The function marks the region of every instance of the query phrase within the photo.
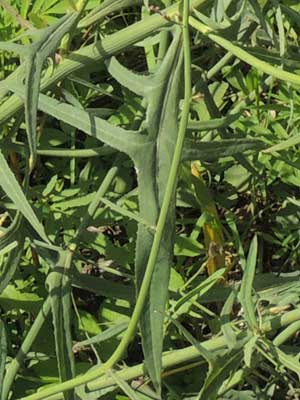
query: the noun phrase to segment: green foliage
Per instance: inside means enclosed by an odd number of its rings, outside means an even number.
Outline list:
[[[300,186],[299,135],[300,85],[298,57],[299,4],[240,0],[182,0],[144,1],[140,0],[94,1],[39,0],[33,1],[0,1],[1,62],[0,109],[0,400],[77,399],[191,399],[296,398],[299,391],[299,280]],[[222,250],[227,268],[218,269],[208,277],[205,266],[215,247],[206,244],[205,231],[212,218],[204,207],[212,203],[222,234]],[[204,190],[193,183],[189,162],[197,160]]]

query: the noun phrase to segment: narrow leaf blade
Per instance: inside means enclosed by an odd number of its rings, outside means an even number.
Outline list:
[[[4,156],[0,150],[0,172],[1,170],[0,179],[0,185],[4,191],[7,196],[11,199],[17,208],[24,216],[42,239],[48,242],[48,239],[42,225],[35,214],[24,194],[17,180],[8,165]]]
[[[253,282],[254,280],[256,263],[257,255],[257,249],[258,245],[257,236],[254,237],[251,243],[248,255],[247,262],[242,281],[241,288],[239,295],[239,299],[244,311],[244,315],[249,327],[253,330],[257,329],[257,323],[255,315],[255,310],[252,295]]]
[[[250,150],[256,151],[260,151],[266,147],[264,143],[260,140],[248,139],[226,139],[218,141],[208,142],[196,142],[190,139],[186,139],[185,142],[182,155],[182,161],[203,160],[211,161],[223,157],[230,156]]]

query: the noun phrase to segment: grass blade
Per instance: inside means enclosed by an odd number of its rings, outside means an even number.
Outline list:
[[[111,370],[110,374],[116,383],[122,390],[131,400],[143,400],[139,394],[133,389],[130,387],[128,383],[115,373],[112,371]]]
[[[17,242],[16,240],[12,242],[0,250],[0,257],[1,257],[16,248],[17,245],[18,247],[18,240]]]
[[[0,152],[0,168],[1,172],[0,179],[0,185],[4,191],[7,196],[12,200],[16,207],[23,215],[28,221],[41,238],[48,243],[48,239],[44,230],[43,226],[38,219],[26,198],[17,180],[8,165],[1,151]]]
[[[122,322],[112,327],[107,329],[99,334],[92,337],[83,341],[77,343],[74,347],[75,348],[103,342],[107,340],[117,336],[121,333],[125,331],[128,325],[128,323],[126,322]]]
[[[223,333],[223,334],[226,339],[228,347],[231,350],[235,348],[237,343],[236,336],[234,333],[230,319],[230,315],[232,311],[236,297],[236,292],[232,291],[228,297],[222,309],[220,317],[221,317],[221,324],[222,322],[221,329]]]
[[[21,224],[23,216],[20,212],[17,212],[17,213],[14,219],[9,227],[2,231],[1,229],[0,234],[0,251],[10,244],[11,242],[15,240],[16,236],[21,229],[22,229]]]
[[[251,243],[247,259],[247,262],[243,277],[239,294],[239,299],[244,311],[244,315],[247,322],[250,328],[255,331],[258,327],[255,315],[255,309],[252,297],[253,282],[255,274],[256,261],[257,257],[257,249],[258,245],[257,236],[254,237]]]
[[[199,352],[204,359],[208,362],[210,370],[211,369],[213,369],[216,365],[216,355],[209,351],[196,340],[184,326],[177,321],[173,319],[172,318],[172,323],[176,326],[178,330]]]
[[[16,270],[19,265],[20,260],[23,252],[24,243],[24,239],[25,238],[20,235],[19,234],[20,238],[16,241],[11,244],[17,243],[18,247],[14,248],[9,255],[1,269],[0,276],[0,294],[2,293],[15,273]]]
[[[283,141],[280,143],[274,145],[263,150],[261,151],[264,153],[270,154],[283,150],[285,150],[300,143],[300,135],[294,135],[288,139]]]

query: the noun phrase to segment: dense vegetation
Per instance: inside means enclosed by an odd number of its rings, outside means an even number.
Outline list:
[[[300,259],[300,134],[300,65],[299,50],[300,6],[297,1],[253,0],[103,0],[35,0],[0,0],[0,297],[0,399],[132,400],[281,399],[299,399]]]

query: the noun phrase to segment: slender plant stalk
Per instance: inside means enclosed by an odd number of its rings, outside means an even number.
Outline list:
[[[273,341],[273,343],[275,346],[279,346],[281,345],[288,340],[300,330],[300,321],[296,321],[292,323],[288,326],[288,327],[278,334]]]
[[[166,53],[168,46],[170,38],[169,33],[168,31],[162,31],[160,35],[159,49],[158,54],[157,61],[157,65],[158,67],[161,63]],[[172,1],[173,0],[163,0],[165,7],[169,7],[171,5]]]

